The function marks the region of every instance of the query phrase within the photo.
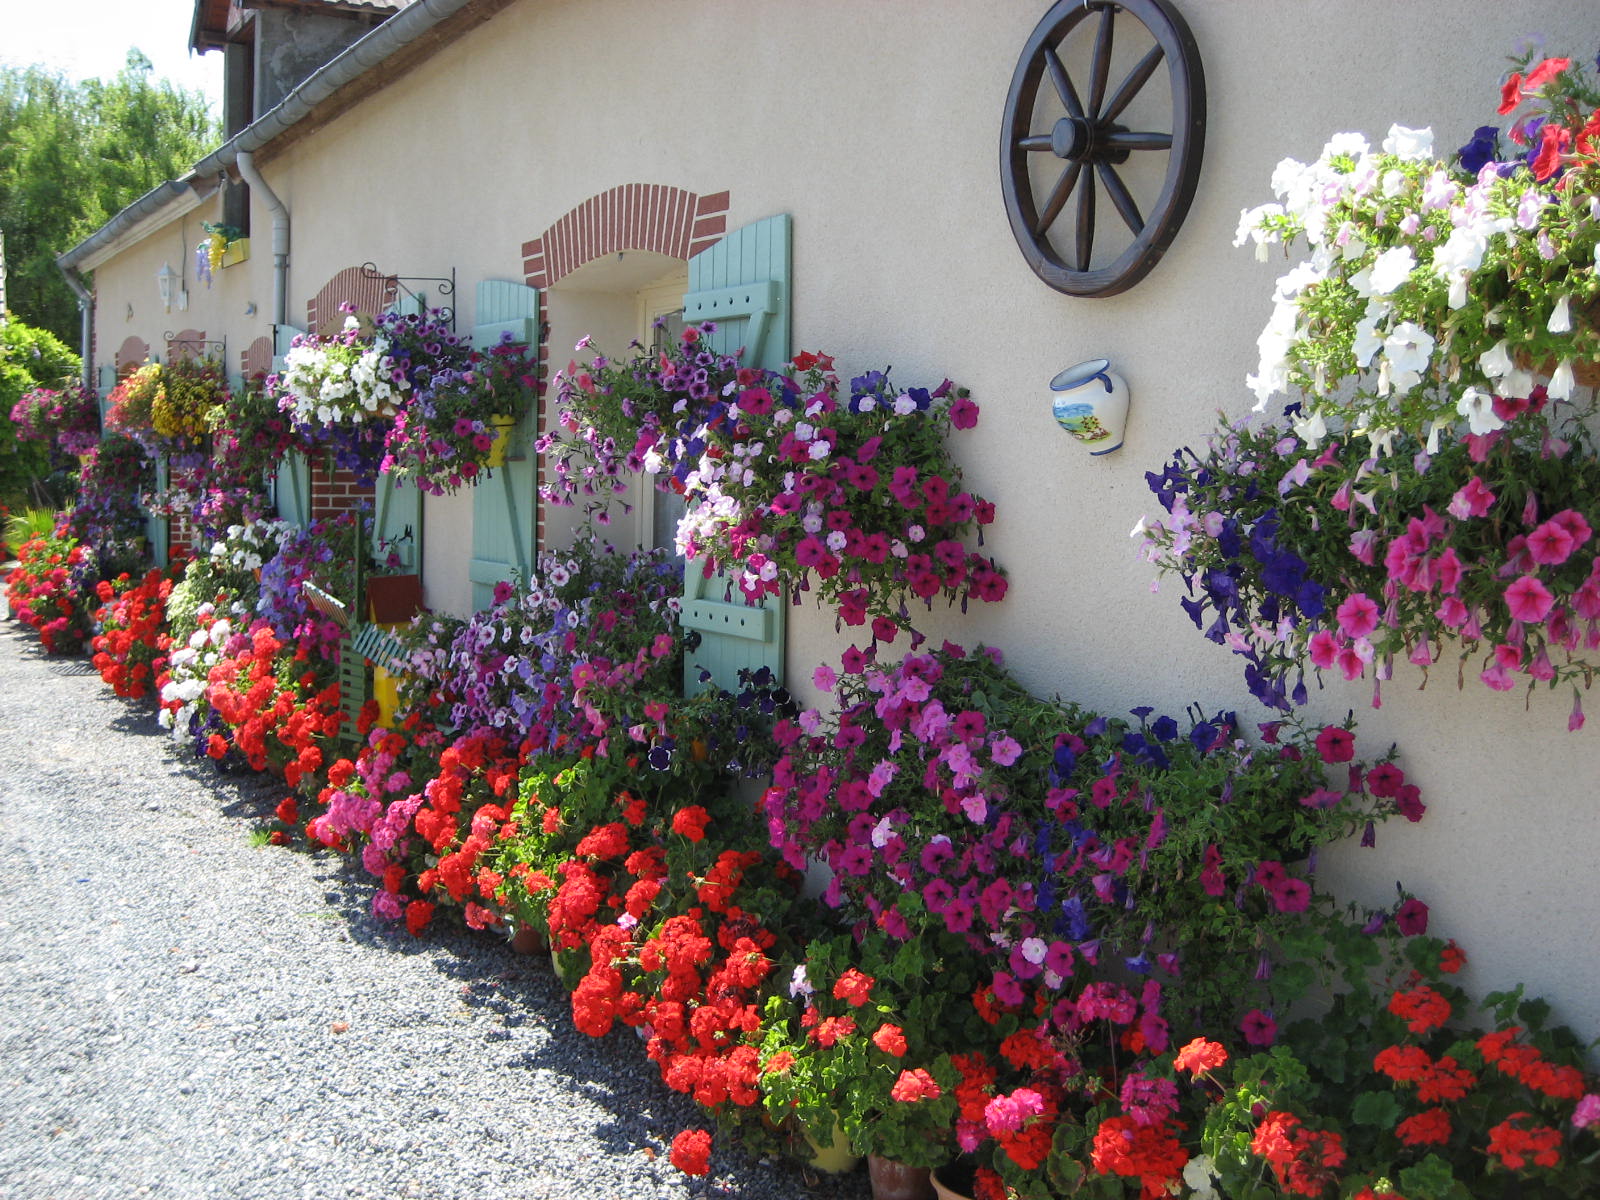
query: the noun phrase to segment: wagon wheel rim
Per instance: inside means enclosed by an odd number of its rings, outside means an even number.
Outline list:
[[[1187,26],[1168,0],[1058,0],[1033,32],[1023,50],[1007,96],[1000,151],[1002,189],[1012,231],[1031,268],[1052,288],[1076,296],[1109,296],[1129,289],[1153,269],[1175,237],[1194,197],[1202,162],[1205,122],[1205,86],[1199,51]],[[1131,102],[1163,70],[1171,93],[1171,127],[1164,130],[1128,129],[1119,121]],[[1117,169],[1134,154],[1166,154],[1161,191],[1147,214],[1142,211]],[[1112,80],[1111,63],[1119,14],[1133,18],[1146,29],[1154,45],[1120,80]],[[1086,21],[1093,21],[1094,45],[1086,80],[1075,81],[1062,61],[1059,47]],[[1108,265],[1092,266],[1097,237],[1103,243],[1111,237],[1101,227],[1108,212],[1126,246]],[[1046,87],[1058,99],[1064,114],[1043,130],[1033,128],[1040,90]],[[1062,253],[1051,240],[1070,210],[1071,246]],[[1035,201],[1034,174],[1049,182],[1041,203]]]

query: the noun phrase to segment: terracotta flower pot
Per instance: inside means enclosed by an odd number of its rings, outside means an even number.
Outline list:
[[[526,925],[517,929],[511,940],[511,947],[514,953],[521,955],[531,955],[545,952],[549,950],[548,942],[541,930],[532,925]]]
[[[939,1200],[971,1200],[974,1186],[973,1176],[970,1168],[965,1168],[959,1164],[950,1164],[931,1173],[930,1182],[934,1196]]]
[[[913,1167],[876,1155],[868,1155],[868,1171],[874,1200],[931,1200],[934,1194],[930,1169]]]

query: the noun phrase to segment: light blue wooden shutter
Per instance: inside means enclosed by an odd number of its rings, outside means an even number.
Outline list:
[[[389,475],[379,475],[374,486],[373,542],[372,549],[380,573],[417,574],[421,571],[422,511],[422,491],[413,484],[399,484]],[[421,296],[402,295],[392,307],[401,315],[422,314],[426,308]],[[391,569],[389,556],[392,552],[399,561]]]
[[[790,217],[783,213],[733,231],[715,245],[688,260],[689,289],[684,298],[684,322],[691,324],[712,320],[718,327],[708,340],[716,351],[728,354],[743,348],[743,364],[781,371],[790,357]],[[734,580],[720,573],[705,577],[703,560],[691,559],[686,565],[681,624],[700,635],[699,645],[685,656],[685,692],[691,696],[712,686],[736,690],[740,669],[770,668],[777,680],[782,678],[786,596],[767,597],[760,607],[747,605]],[[701,682],[702,671],[710,671],[710,683]]]
[[[169,520],[167,516],[147,512],[144,531],[149,542],[154,565],[167,566],[170,546]],[[168,455],[161,453],[155,457],[155,476],[157,493],[165,492],[169,481]]]
[[[108,410],[108,398],[111,391],[115,389],[118,381],[115,366],[111,364],[101,364],[97,370],[97,393],[99,401],[101,426],[104,432]]]
[[[525,583],[529,581],[535,546],[535,457],[530,451],[535,432],[535,404],[529,403],[514,429],[504,465],[474,486],[472,549],[469,570],[474,610],[481,610],[492,604],[494,584],[514,577]],[[476,290],[476,322],[471,335],[474,346],[483,350],[498,343],[507,330],[517,343],[537,346],[538,290],[520,284],[497,280],[480,281]]]
[[[304,527],[310,524],[310,464],[302,453],[290,451],[279,464],[273,480],[273,491],[279,517],[283,520]],[[293,338],[305,331],[288,325],[275,325],[273,372],[283,370],[283,360],[290,348]]]

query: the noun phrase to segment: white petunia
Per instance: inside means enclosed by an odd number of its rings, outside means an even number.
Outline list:
[[[1572,325],[1570,311],[1570,297],[1564,294],[1556,303],[1547,324],[1547,331],[1553,333],[1563,333],[1570,332]]]
[[[1374,294],[1387,295],[1406,282],[1416,265],[1415,254],[1409,246],[1401,246],[1385,251],[1376,258],[1371,269],[1371,284]]]
[[[1469,431],[1475,435],[1485,435],[1503,427],[1504,421],[1493,411],[1493,396],[1474,387],[1468,387],[1463,393],[1456,406],[1458,413],[1468,421]]]
[[[1384,343],[1385,358],[1390,367],[1390,381],[1398,391],[1405,392],[1417,386],[1423,373],[1428,369],[1436,340],[1417,323],[1406,321],[1397,325]]]
[[[1549,398],[1556,400],[1569,400],[1575,384],[1572,360],[1563,359],[1552,374],[1547,389]]]
[[[1390,129],[1382,145],[1382,150],[1405,161],[1414,161],[1429,158],[1432,154],[1432,142],[1433,136],[1431,127],[1415,129],[1395,124]]]
[[[1490,380],[1500,380],[1513,369],[1513,361],[1508,351],[1506,341],[1503,339],[1479,357],[1479,365]]]

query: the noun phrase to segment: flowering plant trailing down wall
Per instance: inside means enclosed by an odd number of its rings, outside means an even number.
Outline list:
[[[86,454],[98,444],[101,434],[98,396],[77,378],[65,382],[58,388],[36,388],[24,393],[13,407],[10,416],[19,438],[53,443],[66,453],[76,455]]]
[[[687,504],[677,532],[677,547],[709,573],[718,568],[737,572],[738,589],[753,603],[789,584],[798,592],[811,591],[848,626],[870,625],[875,639],[889,641],[910,625],[910,603],[1000,601],[1008,584],[992,560],[965,547],[962,536],[993,521],[994,505],[965,490],[945,442],[950,430],[974,427],[979,410],[966,391],[945,381],[936,388],[895,388],[883,372],[870,371],[851,380],[846,397],[828,355],[796,355],[788,375],[753,370],[703,347],[706,326],[686,328],[673,354],[645,354],[621,363],[598,357],[587,370],[572,366],[557,378],[562,426],[577,436],[571,443],[549,435],[540,443],[556,469],[545,498],[561,504],[620,490],[624,470],[642,469]]]
[[[1377,152],[1359,134],[1338,134],[1309,166],[1286,158],[1273,174],[1273,187],[1280,200],[1243,213],[1236,245],[1252,240],[1264,260],[1273,245],[1304,239],[1312,254],[1277,281],[1274,312],[1260,339],[1261,361],[1251,383],[1261,403],[1292,386],[1307,394],[1305,422],[1313,440],[1319,418],[1342,417],[1381,440],[1391,428],[1421,434],[1466,418],[1475,434],[1499,427],[1489,396],[1527,397],[1536,371],[1548,375],[1553,399],[1570,398],[1576,365],[1600,359],[1600,330],[1583,312],[1600,293],[1595,254],[1599,245],[1600,93],[1567,58],[1548,58],[1505,81],[1498,113],[1513,117],[1503,146],[1499,129],[1484,125],[1449,163],[1433,158],[1431,131],[1393,127]]]
[[[344,327],[336,334],[297,334],[284,358],[283,371],[267,377],[266,388],[291,423],[305,450],[328,450],[338,465],[369,481],[374,475],[396,406],[412,386],[403,364],[392,355],[390,339],[363,325],[347,303]]]
[[[422,355],[434,347],[431,366],[414,370],[414,386],[407,402],[401,405],[386,439],[381,471],[438,496],[475,483],[488,468],[496,435],[493,419],[516,421],[524,414],[537,385],[535,351],[513,340],[508,330],[498,344],[481,352],[451,335],[436,312],[426,317],[381,319],[383,328],[395,331],[395,355],[414,362],[421,356],[409,352],[414,343]]]
[[[369,479],[381,472],[440,495],[474,483],[487,467],[495,435],[490,419],[499,416],[518,418],[525,410],[537,384],[530,349],[507,338],[484,353],[473,349],[468,338],[454,333],[441,309],[422,314],[383,313],[368,323],[357,318],[347,303],[345,328],[337,335],[297,335],[280,374],[268,378],[268,388],[309,449],[326,447],[340,464]]]
[[[1561,681],[1590,686],[1600,634],[1600,560],[1592,554],[1593,405],[1574,402],[1575,374],[1600,348],[1600,334],[1580,313],[1599,292],[1600,210],[1593,199],[1600,96],[1565,59],[1546,59],[1506,81],[1500,112],[1516,116],[1507,137],[1525,151],[1502,157],[1497,129],[1483,126],[1450,164],[1432,160],[1428,132],[1395,128],[1377,153],[1358,135],[1340,134],[1311,166],[1285,159],[1273,177],[1282,202],[1245,213],[1239,231],[1265,255],[1273,244],[1305,237],[1312,255],[1280,279],[1254,385],[1262,408],[1273,393],[1295,387],[1304,393],[1277,424],[1221,426],[1202,456],[1185,449],[1148,482],[1167,514],[1138,528],[1144,555],[1185,581],[1184,607],[1204,635],[1244,656],[1247,686],[1265,704],[1282,709],[1306,700],[1306,668],[1357,678],[1372,670],[1375,706],[1397,656],[1425,670],[1450,655],[1493,690]],[[1569,727],[1584,723],[1577,686]]]
[[[1354,680],[1372,672],[1377,688],[1399,658],[1423,671],[1454,657],[1458,682],[1471,675],[1497,691],[1570,681],[1574,695],[1570,728],[1584,724],[1580,690],[1592,682],[1600,646],[1600,560],[1592,540],[1600,518],[1600,466],[1587,422],[1594,409],[1549,401],[1542,385],[1528,400],[1494,399],[1505,424],[1492,432],[1429,446],[1408,434],[1396,435],[1387,457],[1370,457],[1362,439],[1340,436],[1319,448],[1297,435],[1293,421],[1225,423],[1213,434],[1203,455],[1183,452],[1149,481],[1166,513],[1143,528],[1145,555],[1185,582],[1184,608],[1207,637],[1244,657],[1247,685],[1262,702],[1281,709],[1304,701],[1306,666]]]

